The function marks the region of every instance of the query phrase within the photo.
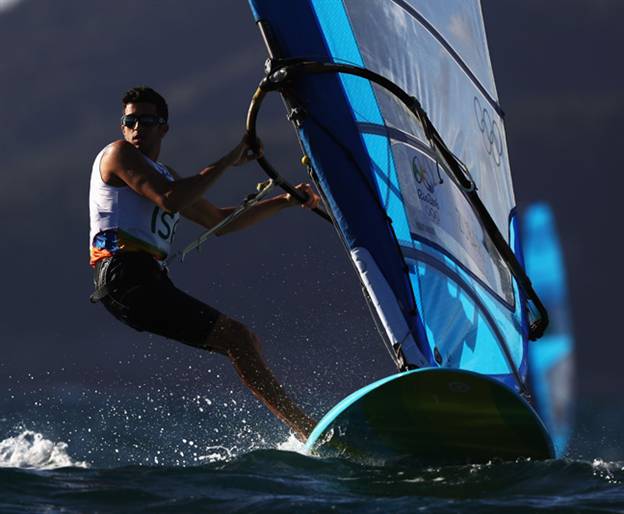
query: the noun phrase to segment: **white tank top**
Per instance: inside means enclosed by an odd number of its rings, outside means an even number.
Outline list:
[[[170,213],[160,208],[152,202],[134,191],[129,187],[115,187],[107,184],[101,179],[100,166],[102,158],[107,146],[96,157],[92,168],[89,199],[90,213],[90,246],[92,246],[95,238],[100,232],[115,229],[119,232],[119,238],[133,249],[140,249],[148,252],[161,260],[169,255],[179,217],[179,213]],[[175,180],[166,166],[159,162],[153,161],[144,155],[148,164],[170,181]]]

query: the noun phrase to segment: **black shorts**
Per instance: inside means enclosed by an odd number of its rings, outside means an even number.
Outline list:
[[[108,294],[101,299],[106,309],[118,319],[136,330],[153,333],[197,347],[207,348],[206,341],[221,313],[175,287],[167,273],[152,256],[143,252],[120,252],[112,257],[100,260],[96,263],[94,280],[96,289],[108,286]]]

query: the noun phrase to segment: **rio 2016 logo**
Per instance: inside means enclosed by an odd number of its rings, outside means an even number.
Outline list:
[[[486,150],[492,157],[497,166],[500,166],[503,149],[503,145],[502,134],[498,124],[492,117],[490,113],[486,108],[482,106],[478,98],[474,96],[474,109],[478,127],[484,138],[484,143]]]
[[[435,187],[443,182],[438,168],[438,180],[435,180],[433,173],[429,170],[427,166],[423,166],[419,161],[418,156],[414,156],[412,160],[412,169],[415,179],[418,184],[422,184],[426,188],[429,193],[433,194]]]
[[[435,193],[435,187],[443,183],[439,167],[437,167],[438,179],[436,180],[430,164],[428,167],[427,163],[420,162],[419,156],[415,155],[412,160],[412,170],[414,178],[417,184],[425,187],[416,187],[417,196],[421,203],[421,208],[428,220],[436,224],[440,224],[440,213],[439,211],[440,205]]]

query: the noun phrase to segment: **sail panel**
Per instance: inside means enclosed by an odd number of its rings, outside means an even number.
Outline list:
[[[448,166],[432,146],[418,120],[386,90],[362,78],[342,73],[300,77],[291,88],[289,101],[300,104],[306,114],[298,133],[303,147],[310,158],[342,238],[381,319],[390,345],[399,349],[408,366],[454,366],[494,376],[518,389],[526,371],[526,321],[518,288],[461,189],[448,172]],[[272,51],[279,57],[354,64],[377,72],[418,98],[451,151],[468,166],[481,197],[504,236],[510,240],[514,202],[502,121],[498,114],[479,2],[463,0],[455,14],[446,8],[453,3],[386,0],[308,0],[288,3],[277,0],[251,0],[256,16],[271,30]]]

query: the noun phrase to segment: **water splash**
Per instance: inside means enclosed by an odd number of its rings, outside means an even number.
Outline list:
[[[0,468],[55,469],[65,467],[74,467],[89,468],[89,463],[75,460],[67,453],[67,444],[63,442],[54,442],[47,439],[41,434],[33,431],[25,430],[17,436],[8,438],[0,442]]]
[[[622,463],[614,462],[606,462],[601,459],[594,459],[591,465],[593,470],[593,476],[602,479],[611,484],[616,484],[620,485],[624,482],[618,477],[624,470],[624,466]]]
[[[304,455],[308,455],[308,453],[305,449],[305,444],[302,442],[291,432],[286,440],[277,444],[276,449],[282,451],[286,451],[295,452]]]

